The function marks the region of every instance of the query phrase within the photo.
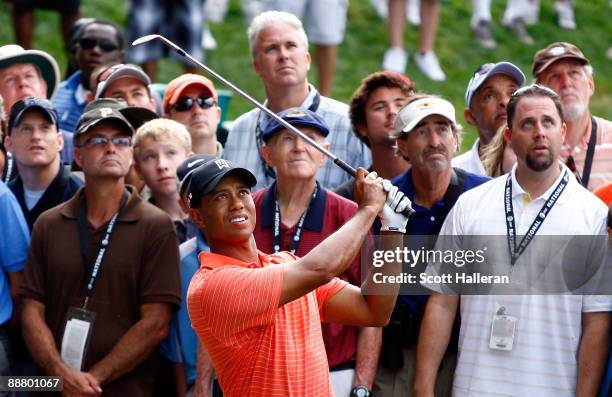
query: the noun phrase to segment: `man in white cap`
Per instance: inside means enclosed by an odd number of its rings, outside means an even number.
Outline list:
[[[451,160],[457,148],[457,141],[460,131],[455,118],[455,109],[451,103],[438,97],[425,95],[415,95],[399,112],[395,121],[396,141],[398,154],[411,163],[411,169],[391,181],[412,201],[415,212],[407,224],[406,234],[418,236],[437,235],[444,220],[459,196],[464,192],[485,182],[489,179],[451,167]],[[399,296],[389,325],[384,329],[380,363],[373,392],[374,395],[405,397],[412,396],[412,390],[415,379],[415,363],[416,349],[419,338],[418,332],[427,298],[413,293]],[[435,388],[438,395],[449,395],[456,356],[456,346],[450,345],[440,369],[438,383]]]
[[[464,119],[477,129],[478,137],[470,150],[453,159],[452,165],[479,175],[486,175],[485,169],[482,162],[483,147],[489,144],[499,129],[506,121],[506,107],[512,93],[524,84],[525,76],[519,68],[510,62],[500,62],[496,63],[487,63],[480,66],[474,73],[469,82],[466,90],[465,97],[467,107],[464,111]]]
[[[30,97],[45,99],[51,99],[54,95],[60,78],[58,64],[52,56],[45,52],[37,50],[25,50],[20,46],[12,44],[0,47],[0,95],[4,100],[4,114],[8,115],[12,107],[17,101]],[[62,131],[64,138],[64,147],[61,152],[62,163],[71,164],[73,155],[72,132]]]
[[[29,97],[33,97],[50,99],[54,95],[59,79],[59,69],[56,61],[52,56],[45,52],[37,50],[24,50],[21,46],[11,44],[0,47],[0,94],[4,100],[4,108],[5,114],[8,114],[14,103],[22,99]]]

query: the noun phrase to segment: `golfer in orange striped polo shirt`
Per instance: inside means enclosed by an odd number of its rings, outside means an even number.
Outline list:
[[[251,172],[228,161],[217,159],[203,164],[190,174],[189,187],[190,215],[204,233],[212,253],[200,253],[201,269],[193,276],[187,297],[188,310],[194,327],[211,358],[225,396],[332,396],[327,360],[321,333],[321,320],[360,326],[384,326],[388,321],[397,296],[397,285],[377,295],[362,295],[361,290],[337,278],[351,263],[379,212],[383,227],[382,249],[394,250],[401,242],[407,219],[401,212],[410,202],[393,186],[388,194],[382,189],[385,182],[374,173],[366,175],[365,169],[358,169],[356,179],[356,195],[359,201],[359,210],[347,223],[302,258],[283,252],[267,255],[257,250],[253,234],[256,213],[250,189],[257,182]],[[376,270],[388,274],[399,274],[400,265],[393,261]]]

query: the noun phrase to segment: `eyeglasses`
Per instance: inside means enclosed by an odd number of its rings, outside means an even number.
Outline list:
[[[109,142],[112,142],[115,147],[121,148],[130,147],[132,142],[131,137],[127,136],[115,136],[110,138],[103,136],[95,136],[86,140],[86,141],[79,145],[75,144],[79,148],[87,146],[95,148],[102,148],[106,147]]]
[[[207,109],[213,107],[216,103],[213,97],[200,96],[196,98],[186,97],[182,97],[178,99],[176,103],[172,105],[175,110],[179,112],[183,112],[188,111],[192,109],[196,102],[201,109]]]
[[[79,45],[82,49],[91,50],[98,46],[99,46],[102,51],[107,52],[111,52],[116,50],[120,47],[118,45],[110,40],[104,39],[99,40],[87,38],[83,38],[78,41]]]

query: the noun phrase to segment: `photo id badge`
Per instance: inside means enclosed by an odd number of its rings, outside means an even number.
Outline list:
[[[74,370],[81,371],[83,362],[88,346],[89,341],[92,331],[96,315],[94,312],[81,308],[71,307],[69,310],[62,340],[61,347],[61,357],[68,366]]]
[[[495,350],[512,351],[514,342],[517,318],[503,314],[498,311],[498,312],[493,318],[490,337],[489,348]]]

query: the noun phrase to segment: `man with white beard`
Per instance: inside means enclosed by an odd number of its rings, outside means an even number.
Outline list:
[[[612,180],[612,122],[591,115],[589,108],[589,101],[595,90],[595,84],[593,78],[593,69],[589,61],[579,48],[570,43],[564,42],[556,42],[535,53],[532,71],[536,83],[549,87],[560,95],[564,117],[567,125],[567,131],[561,156],[583,185],[592,191]]]

